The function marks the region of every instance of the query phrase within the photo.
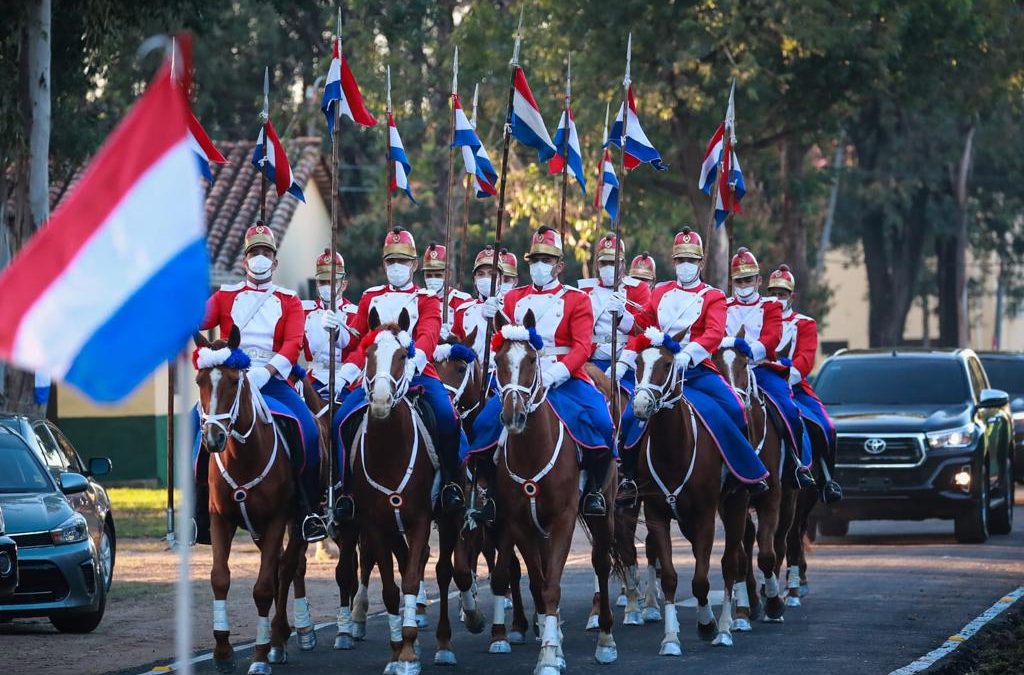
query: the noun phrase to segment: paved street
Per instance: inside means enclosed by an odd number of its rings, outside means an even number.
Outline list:
[[[739,672],[774,672],[885,673],[906,664],[934,648],[1008,592],[1024,583],[1024,531],[992,539],[985,545],[972,546],[955,544],[951,522],[929,521],[921,523],[853,523],[848,538],[819,540],[811,554],[809,576],[811,591],[800,608],[787,610],[784,624],[756,624],[752,633],[736,634],[733,649],[712,647],[696,638],[693,602],[680,593],[683,658],[657,657],[662,625],[621,627],[621,609],[617,609],[615,634],[620,658],[614,666],[599,666],[593,658],[596,635],[583,632],[593,580],[577,545],[563,586],[563,610],[566,656],[570,671],[613,673],[705,672],[726,666]],[[381,673],[388,654],[385,644],[386,619],[378,614],[369,620],[369,639],[350,652],[332,651],[334,625],[321,629],[319,646],[313,653],[302,653],[291,643],[289,665],[274,668],[277,673],[324,672]],[[487,655],[488,633],[472,636],[457,624],[455,642],[459,663],[455,672],[481,673],[498,668],[510,672],[529,672],[538,656],[536,643],[514,648],[512,656]],[[432,664],[437,605],[430,606],[431,629],[420,639],[424,647],[425,671],[442,672]],[[689,589],[689,550],[677,539],[675,550],[681,589]],[[712,589],[722,590],[717,568],[721,540],[713,564]],[[209,660],[196,665],[200,673],[215,672]],[[379,596],[371,591],[371,611],[380,611]],[[480,600],[489,615],[490,595],[483,589]],[[240,654],[239,671],[247,667],[248,651]],[[238,635],[236,644],[251,642],[252,635]],[[1024,507],[1017,506],[1018,523],[1024,522]],[[144,673],[148,665],[121,672]]]

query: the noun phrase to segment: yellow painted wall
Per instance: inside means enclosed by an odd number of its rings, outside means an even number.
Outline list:
[[[283,287],[299,291],[300,294],[305,294],[308,279],[313,278],[316,258],[330,245],[330,215],[323,198],[315,182],[310,181],[304,189],[306,203],[300,203],[286,232],[280,243],[278,254],[278,265],[274,278],[275,283]]]

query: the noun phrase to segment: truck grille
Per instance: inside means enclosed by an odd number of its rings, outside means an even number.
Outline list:
[[[53,546],[53,541],[49,532],[36,532],[30,533],[7,534],[18,544],[19,548],[27,548],[45,546]]]
[[[919,436],[854,435],[839,434],[837,441],[837,466],[847,468],[870,467],[913,467],[918,465],[924,460],[923,444]]]

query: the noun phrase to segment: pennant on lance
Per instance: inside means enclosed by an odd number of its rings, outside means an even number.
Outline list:
[[[301,201],[305,201],[303,192],[295,180],[284,148],[270,120],[266,120],[265,128],[270,142],[267,146],[266,151],[265,174],[268,180],[274,183],[279,198],[288,192]],[[261,127],[252,159],[252,163],[259,171],[261,162],[264,156],[264,138],[263,131]]]
[[[631,84],[628,87],[628,114],[627,137],[625,141],[624,167],[630,171],[644,163],[649,164],[658,171],[666,171],[668,167],[663,164],[659,153],[653,146],[640,124],[637,113],[633,90]],[[621,105],[608,139],[611,144],[621,148],[622,142],[623,106]]]
[[[321,107],[327,121],[329,132],[333,134],[335,114],[334,105],[341,105],[339,114],[347,117],[357,124],[366,127],[371,127],[377,124],[376,120],[369,112],[364,104],[360,90],[345,57],[341,52],[341,39],[339,35],[334,42],[332,60],[326,77]]]
[[[525,74],[521,67],[516,66],[514,77],[514,89],[511,122],[511,128],[512,136],[521,143],[537,150],[539,161],[546,162],[556,154],[556,150],[547,131],[538,106],[527,82]]]
[[[699,188],[710,196],[714,188],[714,218],[716,228],[722,225],[730,213],[737,213],[741,211],[740,202],[745,194],[745,183],[735,147],[735,109],[734,105],[735,81],[730,90],[726,115],[723,122],[716,130],[708,144],[703,161],[699,181]]]
[[[188,111],[188,139],[189,145],[195,154],[201,174],[209,181],[213,180],[210,163],[227,164],[227,160],[213,144],[211,140],[193,113]]]
[[[614,166],[610,149],[604,148],[601,162],[599,187],[595,195],[595,208],[603,208],[612,220],[617,219],[618,209],[618,200],[619,184],[614,171]]]
[[[71,384],[96,401],[112,402],[125,398],[159,365],[176,355],[202,320],[209,287],[203,200],[199,171],[189,137],[189,109],[183,93],[171,79],[166,65],[100,149],[78,184],[55,211],[46,225],[24,247],[0,277],[0,358],[20,367],[48,374]]]
[[[413,203],[417,203],[413,197],[409,180],[411,169],[400,135],[395,122],[393,113],[388,112],[389,142],[388,156],[393,165],[393,174],[389,188],[392,192],[401,189]]]
[[[549,173],[553,175],[561,172],[566,161],[565,157],[568,156],[568,170],[578,182],[584,195],[586,194],[586,188],[579,139],[571,109],[563,111],[554,140],[554,145],[556,149],[556,154],[549,162]],[[565,138],[568,132],[568,139]]]

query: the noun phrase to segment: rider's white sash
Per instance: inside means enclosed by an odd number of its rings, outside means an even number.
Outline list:
[[[527,312],[532,309],[537,322],[536,329],[545,345],[555,346],[555,335],[563,319],[565,312],[565,295],[568,289],[563,287],[555,294],[535,294],[527,295],[519,299],[514,310],[514,318],[517,323],[521,324]]]
[[[420,296],[418,292],[403,293],[399,292],[387,292],[371,298],[370,309],[376,309],[382,323],[396,323],[403,308],[408,312],[410,323],[408,331],[412,333],[418,320],[418,300]]]
[[[764,320],[764,307],[765,300],[761,299],[758,303],[751,305],[734,304],[728,308],[726,322],[726,336],[736,336],[742,327],[744,331],[745,340],[759,340]]]
[[[664,333],[672,335],[680,332],[684,332],[683,343],[689,342],[692,326],[701,317],[706,294],[712,287],[706,286],[701,291],[694,293],[678,288],[673,288],[664,294],[658,304],[657,312],[659,325]]]
[[[283,309],[280,297],[271,291],[252,291],[246,290],[237,294],[232,306],[231,315],[233,323],[240,328],[241,336],[240,347],[250,356],[254,366],[265,366],[273,356],[273,344],[276,327],[283,314]]]

